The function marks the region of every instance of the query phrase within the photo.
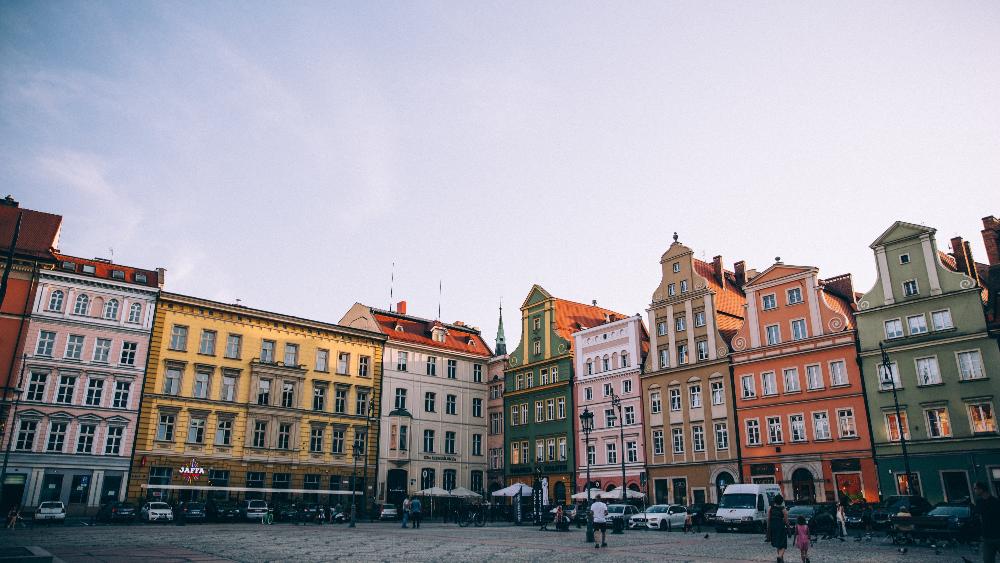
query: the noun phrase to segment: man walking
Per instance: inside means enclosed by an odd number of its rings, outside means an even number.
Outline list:
[[[595,548],[607,547],[606,540],[606,535],[608,508],[604,502],[599,499],[591,504],[591,509],[595,534]],[[599,544],[596,540],[596,532],[600,530],[601,538]]]
[[[407,524],[409,520],[411,505],[411,501],[409,497],[405,497],[402,506],[402,528],[408,528]]]
[[[420,528],[421,519],[422,515],[422,505],[421,501],[418,496],[412,500],[410,506],[410,511],[414,529]]]
[[[974,491],[977,498],[974,508],[974,513],[979,521],[979,527],[982,538],[981,547],[982,559],[984,563],[995,563],[997,556],[1000,551],[1000,500],[990,494],[987,484],[981,481],[975,484]]]

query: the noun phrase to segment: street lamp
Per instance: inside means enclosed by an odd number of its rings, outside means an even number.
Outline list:
[[[897,387],[895,379],[892,372],[892,365],[888,354],[884,348],[883,342],[879,342],[879,346],[881,354],[881,365],[882,369],[881,378],[881,382],[883,386],[887,385],[891,386],[895,409],[897,426],[906,475],[907,495],[913,495],[912,478],[912,474],[910,468],[905,436],[907,429],[903,423],[897,393]]]
[[[622,478],[622,483],[621,487],[622,493],[622,503],[626,503],[627,497],[626,474],[625,461],[626,449],[624,439],[624,419],[622,413],[621,397],[616,394],[612,390],[612,406],[617,408],[618,412],[618,417],[620,432],[620,438]],[[614,414],[612,410],[611,422],[614,424]],[[622,534],[627,527],[628,526],[622,526]]]
[[[587,460],[587,481],[585,485],[587,492],[587,517],[586,542],[591,543],[595,541],[592,515],[591,508],[591,483],[589,445],[589,436],[593,429],[593,424],[594,414],[586,408],[579,416],[581,424],[581,429],[585,437],[585,453]]]
[[[353,528],[356,527],[357,489],[357,472],[358,466],[357,461],[362,449],[361,445],[356,439],[353,447],[354,461],[352,491],[352,501],[351,518],[349,527]]]
[[[367,500],[367,489],[369,485],[368,480],[368,467],[369,451],[368,447],[369,427],[375,416],[375,400],[367,400],[366,422],[364,438],[364,469],[363,473],[364,482],[362,491],[363,501],[363,507],[366,511],[368,507]],[[372,522],[375,514],[371,514]]]

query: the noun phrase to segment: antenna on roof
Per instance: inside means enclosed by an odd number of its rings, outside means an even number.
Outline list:
[[[393,260],[391,269],[390,292],[390,298],[388,310],[392,313],[393,301],[393,296],[394,274],[394,262]]]
[[[113,247],[109,247],[110,255],[110,260],[113,264],[114,260],[114,251]]]
[[[441,308],[442,286],[442,282],[439,278],[439,297],[438,310],[438,314],[437,319],[440,320],[441,318]]]

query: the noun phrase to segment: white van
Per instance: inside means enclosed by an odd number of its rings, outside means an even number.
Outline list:
[[[718,507],[715,520],[717,531],[736,530],[746,530],[763,531],[766,526],[767,511],[774,496],[781,494],[780,487],[776,484],[733,484],[727,486]]]

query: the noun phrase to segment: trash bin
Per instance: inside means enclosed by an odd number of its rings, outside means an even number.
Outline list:
[[[624,518],[612,518],[612,534],[622,534],[624,531],[625,522]]]

